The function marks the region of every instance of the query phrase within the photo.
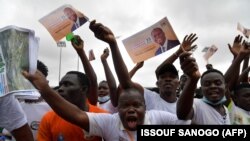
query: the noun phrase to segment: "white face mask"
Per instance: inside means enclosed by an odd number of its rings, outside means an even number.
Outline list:
[[[226,103],[226,97],[225,96],[220,99],[222,100],[219,100],[219,101],[215,103],[210,101],[209,101],[204,95],[202,99],[205,103],[210,104],[214,106],[216,106],[224,103],[225,101]]]
[[[98,97],[98,101],[102,103],[104,103],[108,101],[109,99],[110,101],[110,96],[108,95],[102,97]]]

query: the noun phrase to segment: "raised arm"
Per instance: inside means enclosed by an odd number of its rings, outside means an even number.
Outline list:
[[[179,119],[192,119],[193,115],[193,103],[194,95],[197,85],[197,83],[200,77],[200,73],[195,59],[192,57],[190,52],[185,52],[180,55],[180,64],[183,71],[188,77],[182,92],[177,102],[177,115]]]
[[[101,24],[102,23],[97,23],[94,21],[93,20],[90,24],[90,28],[94,33],[97,38],[109,44],[110,45],[113,61],[116,73],[120,84],[123,89],[134,88],[140,89],[138,90],[142,93],[143,93],[143,89],[142,86],[136,84],[131,81],[127,68],[120,53],[115,37],[111,30],[107,27]]]
[[[250,52],[250,46],[247,46],[245,43],[245,41],[242,42],[242,36],[238,35],[235,39],[233,47],[234,46],[238,45],[240,49],[236,57],[233,61],[232,63],[226,72],[224,76],[225,78],[225,82],[227,82],[228,89],[230,90],[234,89],[233,88],[236,84],[238,80],[239,76],[240,65],[244,58],[248,56],[249,56]],[[231,99],[230,93],[226,93],[226,99],[227,97],[226,105],[228,105],[230,103]],[[235,75],[232,75],[233,74]]]
[[[141,68],[143,67],[144,63],[144,61],[137,63],[134,67],[129,73],[130,78],[132,78],[137,71]]]
[[[78,55],[80,58],[85,72],[89,79],[90,86],[89,91],[87,96],[90,103],[90,104],[95,105],[97,104],[98,96],[98,87],[97,78],[95,73],[90,63],[84,50],[84,43],[80,36],[75,35],[75,37],[77,41],[79,44],[75,44],[72,40],[72,45],[78,54]]]
[[[191,46],[193,42],[197,39],[196,34],[195,34],[191,33],[193,34],[187,35],[185,36],[182,43],[181,44],[178,50],[170,56],[162,63],[157,67],[156,72],[160,70],[159,69],[163,66],[165,66],[165,64],[170,64],[174,63],[174,62],[180,55],[181,53],[182,55],[183,51],[190,51],[196,47],[196,45]]]
[[[110,49],[106,48],[101,56],[101,60],[103,65],[106,78],[109,88],[110,92],[110,98],[111,102],[114,107],[117,107],[118,103],[118,95],[116,94],[117,92],[117,85],[114,77],[107,62],[107,59],[109,55],[109,50]]]
[[[237,82],[239,75],[240,69],[240,65],[243,60],[246,56],[247,49],[245,49],[244,45],[243,47],[242,36],[239,35],[235,37],[234,42],[232,48],[230,44],[228,44],[230,50],[234,57],[234,59],[232,63],[226,72],[224,76],[225,78],[225,82],[227,82],[227,87],[228,85],[229,90],[232,90],[235,85]],[[232,75],[233,74],[235,75]]]
[[[247,81],[243,81],[246,76],[248,78],[248,74],[250,70],[250,66],[247,67],[247,68],[243,70],[243,71],[240,75],[238,79],[237,85],[238,84],[240,84],[240,82],[248,82],[248,80]]]
[[[44,99],[51,107],[56,113],[64,119],[78,126],[87,131],[89,131],[89,119],[86,113],[80,109],[76,106],[72,104],[63,98],[58,94],[49,86],[47,81],[43,74],[39,71],[37,71],[34,75],[30,74],[26,71],[21,72],[23,73],[24,77],[30,81],[39,91],[41,95]],[[87,91],[87,88],[84,90]]]

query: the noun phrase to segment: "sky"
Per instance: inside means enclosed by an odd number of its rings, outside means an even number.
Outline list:
[[[152,25],[166,16],[181,43],[186,34],[196,33],[198,38],[194,43],[199,47],[193,54],[199,66],[200,72],[204,72],[206,63],[203,57],[202,49],[213,44],[217,46],[219,50],[208,60],[212,65],[224,73],[232,62],[233,57],[228,48],[228,44],[232,44],[236,35],[241,34],[237,29],[237,23],[239,22],[245,27],[250,28],[249,8],[250,0],[0,0],[0,20],[0,28],[10,25],[14,25],[20,27],[34,30],[36,36],[40,38],[39,47],[38,59],[45,63],[49,70],[49,74],[47,78],[51,86],[57,86],[60,78],[64,76],[66,72],[73,70],[78,70],[84,72],[81,63],[79,62],[77,54],[69,42],[67,40],[67,48],[58,48],[52,37],[46,29],[38,20],[64,4],[70,4],[79,11],[85,14],[91,20],[95,20],[110,28],[116,36],[121,36],[117,40],[122,56],[129,70],[135,66],[122,43],[122,40]],[[109,45],[104,42],[97,39],[89,28],[89,23],[86,23],[74,32],[74,34],[80,35],[85,44],[84,48],[86,52],[93,48],[96,60],[90,62],[96,73],[99,82],[106,79],[100,57],[103,51]],[[149,59],[144,62],[144,66],[135,74],[132,80],[139,83],[145,87],[154,87],[156,82],[155,69],[159,65],[168,57],[178,49],[178,46],[162,54]],[[117,80],[115,73],[111,55],[111,53],[108,60],[111,69]],[[181,76],[182,72],[178,59],[174,63]],[[61,69],[58,68],[61,61]],[[65,37],[62,41],[66,41]]]

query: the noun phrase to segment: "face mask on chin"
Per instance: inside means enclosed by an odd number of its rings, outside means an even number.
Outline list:
[[[222,99],[217,102],[212,102],[208,100],[204,95],[202,99],[205,103],[215,106],[225,103],[223,102],[226,102],[226,97],[225,96],[221,98]]]
[[[108,102],[106,101],[110,100],[110,96],[108,95],[102,97],[98,97],[98,102],[103,103]]]

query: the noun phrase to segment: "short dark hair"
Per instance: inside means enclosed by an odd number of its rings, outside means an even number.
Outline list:
[[[66,73],[66,75],[69,74],[76,74],[80,83],[82,86],[86,86],[89,87],[89,80],[86,74],[83,73],[78,71],[70,71]]]
[[[46,78],[48,75],[48,68],[47,67],[42,61],[38,60],[37,61],[37,68]]]
[[[174,65],[169,63],[170,64],[165,64],[165,65],[159,68],[157,68],[155,72],[156,74],[157,79],[158,79],[160,75],[165,73],[166,72],[170,72],[177,76],[179,78],[178,72]]]
[[[222,72],[216,69],[212,68],[213,69],[209,69],[202,74],[201,79],[202,80],[205,75],[209,73],[215,72],[219,74],[224,78],[224,76]],[[200,82],[202,86],[202,81],[200,81]]]

